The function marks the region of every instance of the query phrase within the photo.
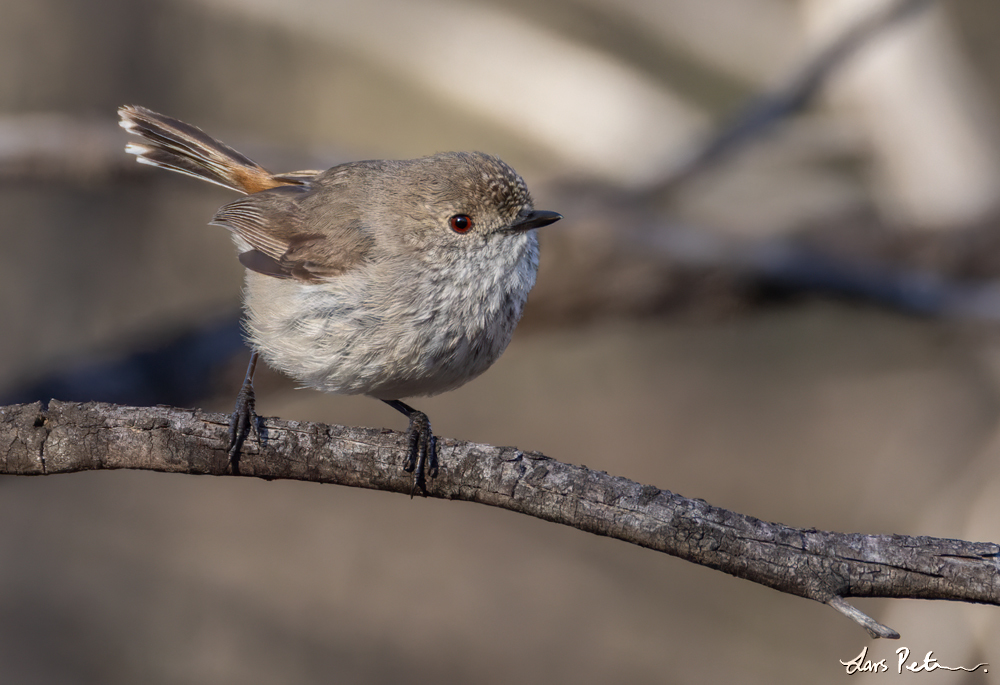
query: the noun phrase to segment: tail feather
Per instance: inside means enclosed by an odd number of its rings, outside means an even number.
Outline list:
[[[128,143],[126,152],[136,155],[138,162],[171,170],[247,194],[295,182],[276,178],[268,171],[232,148],[204,133],[201,129],[142,107],[129,105],[119,108],[120,126],[130,133],[140,137],[142,142]]]

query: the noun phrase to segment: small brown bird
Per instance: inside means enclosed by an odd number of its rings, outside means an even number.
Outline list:
[[[538,264],[537,228],[559,221],[559,213],[536,210],[523,179],[499,158],[478,152],[450,152],[412,160],[358,161],[325,170],[273,174],[196,127],[138,106],[120,107],[121,127],[143,139],[126,147],[142,163],[169,169],[246,194],[221,208],[210,223],[230,230],[246,272],[244,295],[247,334],[253,353],[230,425],[230,458],[237,471],[239,449],[256,420],[252,380],[258,357],[305,386],[340,394],[365,394],[382,400],[408,417],[409,450],[403,468],[414,473],[414,488],[425,489],[425,468],[436,473],[436,443],[427,416],[399,399],[452,390],[481,374],[499,358],[509,342],[535,280]]]

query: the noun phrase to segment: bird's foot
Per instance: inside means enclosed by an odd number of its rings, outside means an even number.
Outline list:
[[[426,414],[417,410],[398,400],[383,400],[389,405],[406,415],[409,420],[409,426],[407,432],[408,452],[403,467],[405,471],[413,473],[413,481],[410,493],[412,497],[415,493],[426,494],[426,480],[428,476],[432,478],[437,476],[438,466],[436,447],[436,439],[432,432],[430,422]]]
[[[255,395],[252,384],[245,382],[238,394],[236,404],[229,423],[229,444],[228,453],[230,470],[235,475],[239,475],[239,458],[242,447],[248,435],[253,431],[259,439],[260,435],[258,424],[259,418],[255,411]]]
[[[404,470],[413,473],[414,477],[411,498],[416,490],[422,494],[426,494],[426,477],[436,478],[438,471],[438,467],[436,451],[436,439],[432,432],[430,422],[426,414],[414,410],[409,417],[409,427],[407,433],[409,448],[407,458],[404,464]]]

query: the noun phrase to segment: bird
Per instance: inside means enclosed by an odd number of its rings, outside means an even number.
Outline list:
[[[456,388],[485,372],[504,352],[520,319],[539,266],[536,230],[562,219],[558,212],[536,210],[524,179],[498,157],[480,152],[446,152],[409,160],[363,160],[327,168],[275,174],[195,126],[137,105],[119,107],[120,126],[140,139],[125,147],[139,162],[197,178],[244,194],[218,210],[209,223],[229,230],[244,268],[244,325],[252,356],[229,425],[229,460],[234,474],[239,472],[238,456],[247,435],[257,428],[253,379],[259,358],[305,387],[338,394],[363,394],[381,400],[409,418],[404,469],[414,475],[411,490],[426,493],[426,477],[438,475],[436,440],[427,415],[402,402],[403,398],[434,395]]]

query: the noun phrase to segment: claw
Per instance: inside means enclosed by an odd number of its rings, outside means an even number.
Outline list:
[[[436,450],[436,439],[432,432],[430,422],[427,415],[397,400],[386,400],[385,402],[405,415],[409,418],[409,426],[407,431],[408,447],[407,455],[403,465],[403,469],[414,474],[410,495],[412,497],[415,493],[426,494],[426,476],[436,477],[438,470],[438,466]]]
[[[259,439],[260,433],[258,424],[259,418],[255,411],[255,395],[252,382],[258,355],[255,351],[251,357],[246,376],[242,387],[238,394],[235,408],[229,422],[229,445],[228,452],[229,466],[233,475],[240,475],[239,466],[239,458],[241,450],[247,436],[253,431]]]

